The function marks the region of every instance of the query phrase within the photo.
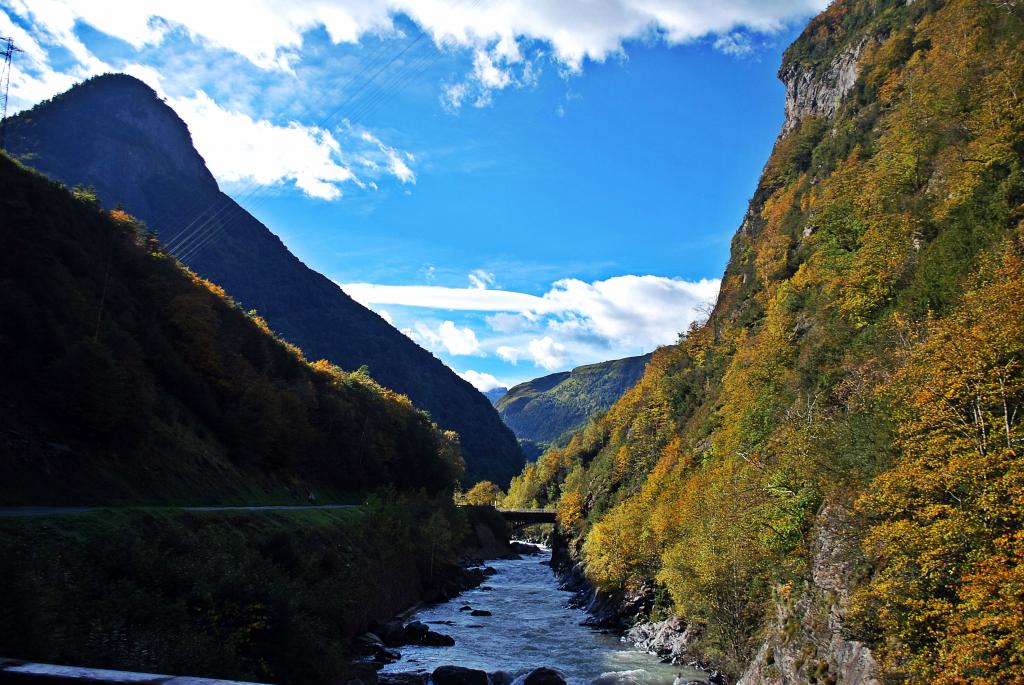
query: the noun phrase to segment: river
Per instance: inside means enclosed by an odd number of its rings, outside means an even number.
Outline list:
[[[705,673],[690,668],[662,663],[657,657],[631,648],[617,637],[579,625],[588,616],[583,610],[567,606],[572,594],[560,589],[553,570],[537,556],[527,556],[521,559],[492,561],[488,564],[498,571],[480,587],[466,592],[454,600],[422,609],[411,619],[431,624],[431,629],[450,635],[457,644],[445,648],[411,646],[401,647],[402,659],[385,667],[384,672],[429,672],[440,666],[450,664],[492,672],[501,671],[517,675],[541,666],[548,666],[561,672],[570,685],[589,685],[596,682],[602,685],[671,685],[680,673],[683,681],[704,679]],[[465,605],[492,612],[492,616],[477,617],[459,609]]]

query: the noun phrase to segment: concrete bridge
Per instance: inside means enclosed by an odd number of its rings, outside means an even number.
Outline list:
[[[528,510],[498,509],[498,511],[506,521],[513,528],[521,528],[529,525],[542,524],[556,524],[556,512],[553,510]]]

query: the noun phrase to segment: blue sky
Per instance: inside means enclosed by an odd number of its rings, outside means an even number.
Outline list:
[[[822,3],[724,0],[713,5],[689,0],[564,0],[391,0],[379,3],[331,0],[310,4],[257,0],[247,2],[0,0],[0,35],[12,35],[25,51],[11,81],[11,108],[25,108],[96,72],[127,71],[151,84],[188,123],[197,147],[224,188],[266,224],[307,264],[326,275],[480,387],[508,384],[586,363],[646,352],[673,340],[714,301],[729,245],[782,121],[784,92],[775,75],[783,50]]]

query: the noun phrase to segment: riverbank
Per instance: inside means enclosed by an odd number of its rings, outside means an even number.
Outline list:
[[[351,670],[351,641],[370,626],[420,602],[458,594],[469,582],[458,560],[482,547],[477,531],[482,526],[489,540],[501,541],[504,528],[491,529],[486,516],[425,498],[372,498],[366,506],[351,510],[212,512],[106,510],[49,518],[0,519],[0,656],[93,667],[294,684],[335,682]]]
[[[626,642],[675,666],[690,668],[705,675],[708,682],[714,685],[725,685],[727,678],[711,660],[693,649],[694,630],[682,620],[672,615],[658,620],[651,617],[656,611],[656,589],[652,586],[642,588],[638,591],[603,592],[596,589],[587,578],[583,566],[571,549],[571,542],[553,530],[550,538],[552,553],[551,565],[560,580],[562,588],[573,593],[573,603],[588,614],[585,624],[593,628],[611,631]]]

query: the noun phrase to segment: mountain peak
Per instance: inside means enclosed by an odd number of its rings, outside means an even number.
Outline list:
[[[74,182],[95,186],[105,204],[123,204],[142,217],[148,213],[154,202],[131,184],[121,182],[126,178],[160,178],[190,185],[194,191],[209,196],[220,191],[217,183],[193,144],[187,125],[150,86],[129,74],[111,73],[91,78],[11,119],[9,126],[9,148],[13,154],[43,172],[59,178],[68,160],[73,162],[80,172]],[[67,160],[68,154],[75,154],[79,159]],[[73,120],[73,125],[59,125]]]

